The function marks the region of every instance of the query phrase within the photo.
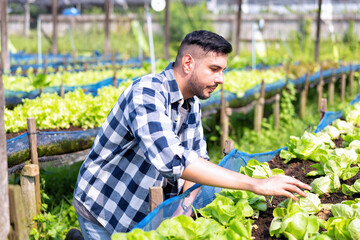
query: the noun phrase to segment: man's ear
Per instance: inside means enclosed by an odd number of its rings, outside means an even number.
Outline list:
[[[194,67],[195,63],[194,58],[190,55],[192,54],[188,54],[184,55],[182,59],[182,63],[183,71],[187,74],[191,73]]]

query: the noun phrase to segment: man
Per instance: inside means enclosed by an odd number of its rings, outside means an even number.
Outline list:
[[[85,239],[109,239],[112,233],[129,231],[149,213],[149,188],[155,186],[164,186],[165,196],[171,197],[178,194],[190,187],[194,182],[202,184],[227,188],[248,190],[263,195],[280,195],[296,199],[293,193],[307,196],[300,188],[311,189],[308,185],[288,176],[277,176],[266,179],[254,179],[211,163],[208,159],[201,121],[201,115],[199,99],[207,99],[219,84],[223,83],[223,72],[227,65],[227,56],[232,50],[231,44],[217,34],[203,30],[190,33],[186,36],[180,46],[175,62],[170,64],[161,74],[151,74],[137,79],[122,94],[99,131],[91,151],[81,168],[74,194],[74,206],[77,212],[81,229]]]

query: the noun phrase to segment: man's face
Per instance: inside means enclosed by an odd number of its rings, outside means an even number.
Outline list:
[[[193,71],[190,76],[188,83],[188,90],[194,95],[201,99],[208,99],[211,93],[215,91],[216,87],[224,82],[223,76],[223,72],[227,65],[227,54],[221,54],[213,52],[209,52],[201,59],[195,59],[195,67]]]

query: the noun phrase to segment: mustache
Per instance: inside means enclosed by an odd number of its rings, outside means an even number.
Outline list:
[[[209,86],[207,87],[209,88],[217,88],[218,84],[215,85]]]

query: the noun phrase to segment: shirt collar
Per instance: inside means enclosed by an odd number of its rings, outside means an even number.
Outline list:
[[[161,74],[163,74],[166,78],[168,80],[170,92],[170,99],[171,103],[178,102],[179,102],[182,104],[184,101],[183,96],[179,88],[174,75],[174,69],[173,71],[174,62],[171,62],[165,69]],[[193,96],[192,98],[191,98],[187,100],[192,106],[192,104],[195,100]]]

